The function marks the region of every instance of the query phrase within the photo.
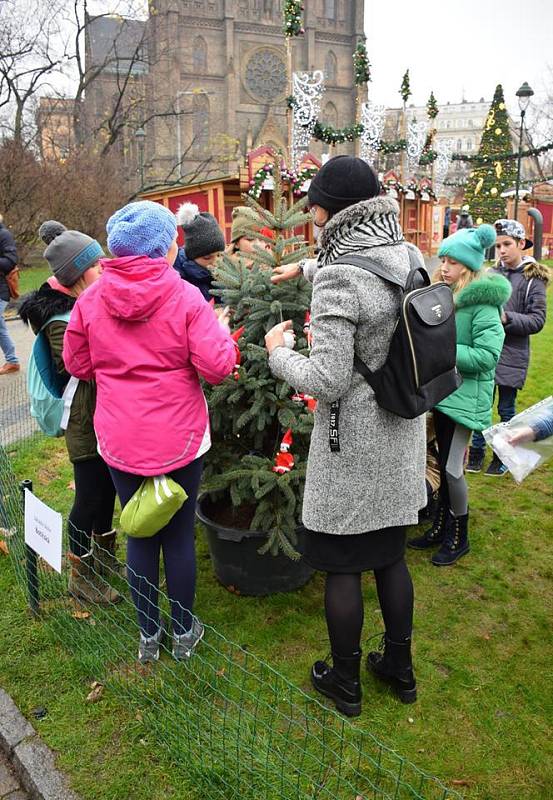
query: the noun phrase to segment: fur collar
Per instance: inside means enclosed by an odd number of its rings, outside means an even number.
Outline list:
[[[39,289],[24,296],[20,302],[19,307],[19,314],[24,323],[30,325],[34,332],[36,334],[51,317],[55,315],[59,315],[71,311],[77,299],[61,293],[51,288],[48,283],[44,283]]]
[[[511,294],[512,289],[508,280],[500,274],[486,274],[479,278],[474,280],[455,296],[455,303],[457,308],[467,307],[475,305],[489,305],[497,307],[503,306],[508,300]]]
[[[524,265],[523,274],[527,280],[536,279],[542,280],[547,285],[551,279],[551,270],[545,265],[540,264],[534,260]]]

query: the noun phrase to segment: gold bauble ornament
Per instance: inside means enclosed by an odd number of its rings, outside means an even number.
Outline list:
[[[475,173],[473,170],[471,173],[470,171],[470,176],[471,178],[474,177]]]
[[[490,193],[492,196],[496,196],[498,194],[498,190],[496,187],[492,187],[491,191],[490,189]]]
[[[482,217],[478,217],[477,220],[477,225],[479,225],[483,224],[483,219]]]
[[[502,129],[500,128],[496,128],[495,133],[496,137],[497,136],[501,135],[502,131]]]
[[[499,104],[498,109],[504,111],[506,107],[504,103],[503,102]]]
[[[484,178],[480,178],[477,183],[474,191],[475,195],[479,193],[482,188],[484,182]]]

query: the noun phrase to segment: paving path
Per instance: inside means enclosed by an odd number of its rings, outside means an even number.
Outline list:
[[[29,800],[29,796],[21,787],[19,782],[4,753],[0,749],[0,800]]]
[[[21,371],[0,376],[0,444],[5,445],[28,436],[38,428],[30,416],[29,409],[29,403],[26,388],[26,367],[34,339],[33,332],[18,319],[7,321],[8,331],[15,345],[17,355],[21,364]]]

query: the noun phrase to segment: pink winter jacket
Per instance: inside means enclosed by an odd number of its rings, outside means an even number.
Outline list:
[[[126,472],[147,476],[164,474],[186,465],[204,453],[210,446],[208,412],[198,375],[213,384],[219,383],[232,372],[235,364],[235,346],[229,334],[220,325],[212,309],[196,287],[182,280],[166,259],[137,256],[103,260],[103,276],[82,294],[75,305],[64,338],[63,358],[68,372],[82,380],[96,379],[97,398],[94,422],[100,453],[108,465]]]

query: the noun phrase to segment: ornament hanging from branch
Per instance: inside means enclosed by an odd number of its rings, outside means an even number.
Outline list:
[[[370,101],[363,104],[361,110],[361,123],[363,130],[361,136],[360,157],[369,163],[373,162],[377,153],[384,129],[385,119],[385,106],[381,105],[377,105]]]
[[[450,139],[445,139],[437,142],[437,146],[436,150],[437,154],[436,164],[434,172],[434,192],[437,198],[442,192],[444,183],[448,173],[453,151],[454,144],[454,140]]]
[[[408,138],[407,151],[409,170],[414,170],[418,163],[423,151],[426,140],[427,124],[426,120],[419,122],[415,119],[408,123]]]
[[[322,71],[318,70],[312,73],[293,73],[293,101],[292,152],[292,168],[296,168],[301,158],[302,154],[308,151],[310,141],[319,115],[321,100],[324,90],[324,76]]]
[[[285,0],[283,11],[283,29],[285,37],[290,38],[299,36],[305,33],[303,25],[303,18],[304,4],[299,0]]]

